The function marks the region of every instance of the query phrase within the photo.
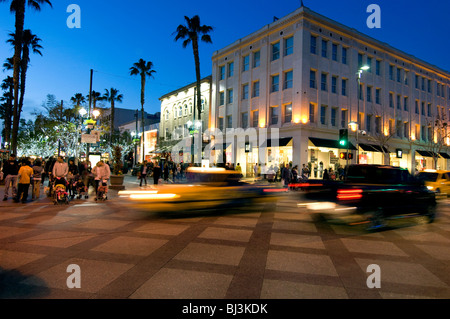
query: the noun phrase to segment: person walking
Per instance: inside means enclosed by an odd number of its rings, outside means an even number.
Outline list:
[[[140,167],[139,180],[140,178],[140,188],[142,185],[143,181],[145,182],[145,186],[147,186],[147,177],[149,170],[148,162],[145,159],[143,163]]]
[[[100,160],[93,169],[92,172],[94,174],[95,186],[94,185],[96,194],[99,186],[100,182],[104,180],[109,180],[111,174],[109,165],[105,164],[102,160]]]
[[[11,153],[9,160],[4,163],[3,168],[3,173],[5,181],[4,197],[2,201],[6,201],[8,198],[9,188],[12,186],[11,194],[14,199],[17,195],[17,182],[19,170],[19,165],[15,155]]]
[[[44,168],[39,158],[34,163],[33,168],[32,166],[33,172],[32,185],[32,200],[39,199],[40,195],[40,188],[42,179],[43,171],[44,173]]]
[[[284,183],[284,185],[286,188],[289,184],[291,177],[291,172],[288,164],[285,164],[285,166],[282,170],[281,177]]]
[[[58,183],[62,184],[67,187],[67,176],[69,172],[69,168],[67,163],[65,162],[63,157],[62,156],[58,156],[57,160],[53,166],[52,173],[53,178],[57,179],[58,178],[60,179]]]
[[[158,163],[156,163],[153,169],[153,173],[154,185],[157,185],[160,177],[161,175],[161,168]]]
[[[28,193],[31,181],[31,177],[33,173],[33,169],[30,166],[30,161],[27,159],[23,159],[22,164],[19,170],[18,175],[18,190],[16,198],[14,198],[14,202],[18,203],[18,202],[22,201],[22,203],[26,203],[26,202],[28,198]]]

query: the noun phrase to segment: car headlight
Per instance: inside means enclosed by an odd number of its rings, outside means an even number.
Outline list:
[[[435,188],[432,186],[426,186],[428,190],[432,190]]]

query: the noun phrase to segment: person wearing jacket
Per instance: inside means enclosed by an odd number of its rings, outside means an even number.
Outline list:
[[[11,154],[9,160],[5,162],[3,166],[3,170],[5,182],[4,196],[3,201],[6,201],[8,198],[9,189],[12,184],[12,196],[14,199],[17,195],[17,186],[16,188],[18,177],[19,169],[19,165],[14,154]]]
[[[44,171],[44,167],[43,167],[41,162],[38,158],[34,163],[33,168],[32,166],[33,171],[32,190],[32,200],[37,199],[40,197],[40,189],[42,177]]]
[[[100,181],[107,180],[109,180],[111,174],[110,170],[109,165],[106,165],[102,160],[98,162],[97,162],[96,166],[93,168],[92,172],[94,175],[95,185],[95,189],[97,195],[97,192]]]
[[[55,162],[53,166],[52,173],[53,178],[57,178],[61,179],[57,182],[64,185],[67,187],[67,176],[69,171],[68,164],[64,162],[64,158],[62,156],[58,156],[58,158],[56,162]]]
[[[14,202],[19,203],[17,202],[22,201],[22,203],[26,203],[28,197],[28,193],[31,181],[31,177],[33,173],[33,169],[30,166],[30,161],[26,159],[24,159],[18,173],[18,189],[17,196],[14,198]]]

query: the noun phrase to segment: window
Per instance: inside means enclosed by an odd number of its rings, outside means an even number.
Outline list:
[[[321,53],[322,57],[327,58],[328,54],[327,50],[328,42],[328,41],[323,39],[322,42],[322,49]]]
[[[320,116],[320,122],[322,125],[326,125],[327,124],[326,122],[326,118],[327,106],[322,105],[321,107]]]
[[[219,80],[221,80],[225,79],[225,66],[219,66]]]
[[[345,109],[341,111],[341,128],[347,128],[348,110],[345,110]]]
[[[249,113],[245,112],[241,114],[241,124],[243,129],[246,129],[248,126],[248,114]]]
[[[431,86],[431,81],[432,80],[428,79],[428,84],[427,89],[428,93],[431,93],[432,91],[432,87],[431,89],[432,84]]]
[[[361,84],[359,84],[359,99],[361,100],[365,99],[363,97],[363,85]]]
[[[321,76],[321,90],[323,91],[327,91],[327,75],[326,73],[322,73]]]
[[[394,67],[393,65],[389,65],[389,78],[390,80],[394,80]]]
[[[363,65],[363,54],[359,53],[358,54],[358,68],[361,68]]]
[[[224,128],[224,119],[223,117],[219,117],[219,122],[218,126],[219,130],[223,132]]]
[[[421,90],[424,91],[425,91],[425,78],[422,78]]]
[[[233,127],[232,122],[232,117],[233,116],[229,115],[227,117],[227,128],[231,128]]]
[[[415,88],[418,89],[419,89],[419,76],[417,75],[415,75]]]
[[[178,111],[178,117],[182,117],[182,107],[180,104]]]
[[[223,91],[222,91],[220,92],[219,93],[219,105],[224,105],[225,103],[225,96]]]
[[[252,119],[253,125],[251,126],[255,127],[258,127],[259,119],[259,111],[257,110],[252,112]]]
[[[371,86],[367,86],[366,93],[366,98],[367,102],[372,102],[372,88]]]
[[[424,142],[426,139],[426,135],[425,126],[421,126],[421,138]]]
[[[284,79],[283,88],[286,89],[292,88],[293,84],[293,72],[292,70],[284,73]]]
[[[408,138],[409,136],[409,124],[408,122],[404,122],[403,127],[403,133],[405,138]]]
[[[255,81],[254,83],[253,81],[252,96],[253,97],[259,97],[260,91],[260,83],[259,81]]]
[[[184,116],[187,116],[188,114],[188,106],[186,103],[184,106]]]
[[[338,45],[334,43],[332,45],[332,59],[333,61],[337,61],[337,55]]]
[[[331,125],[334,127],[336,127],[337,121],[337,113],[338,109],[334,107],[332,108],[331,109]]]
[[[293,53],[293,36],[284,39],[284,56],[287,56]]]
[[[397,109],[401,110],[401,95],[397,95]]]
[[[408,103],[408,98],[406,95],[404,98],[404,111],[408,111],[409,110]]]
[[[243,61],[242,70],[244,71],[248,71],[249,69],[249,55],[247,55],[243,57]]]
[[[228,62],[228,77],[232,77],[234,74],[234,62],[230,62],[229,64]]]
[[[427,116],[430,117],[431,117],[431,106],[432,108],[431,103],[428,103],[427,108]]]
[[[421,115],[425,115],[425,104],[423,101],[421,104]]]
[[[419,104],[418,100],[415,100],[415,113],[417,114],[421,113],[419,111]]]
[[[315,121],[315,108],[314,104],[310,103],[309,108],[309,121],[310,123],[314,123]]]
[[[381,94],[381,90],[380,88],[376,88],[375,95],[375,102],[376,104],[380,104]]]
[[[437,96],[440,96],[440,83],[437,83],[437,88],[436,93],[437,91]]]
[[[277,43],[272,44],[272,61],[276,60],[280,58],[280,42],[275,42]]]
[[[332,76],[332,78],[331,89],[332,93],[337,93],[337,78],[336,76]]]
[[[317,37],[312,35],[311,34],[310,41],[310,53],[315,54],[317,54]]]
[[[347,64],[347,48],[343,47],[342,50],[342,62],[343,64]]]
[[[391,91],[389,94],[389,105],[392,109],[394,106],[394,99],[393,94]]]
[[[347,82],[348,80],[346,79],[342,79],[341,86],[341,95],[346,96],[347,96]]]
[[[227,92],[227,103],[229,104],[233,103],[233,89],[228,89]]]
[[[165,119],[166,121],[169,120],[170,113],[169,110],[166,110],[165,115]]]
[[[249,90],[249,86],[248,84],[244,84],[242,88],[242,98],[243,100],[247,100],[248,98]]]
[[[324,73],[323,72],[320,78],[320,89],[323,91],[328,91],[328,84],[327,82],[328,74]]]
[[[270,107],[270,123],[271,125],[275,125],[278,124],[278,119],[279,113],[278,115],[279,109],[276,105],[275,107]]]
[[[310,88],[314,88],[315,90],[316,86],[316,71],[312,70],[310,70]]]
[[[291,103],[284,105],[284,123],[290,123],[292,120],[292,103]]]
[[[375,64],[376,68],[375,67],[376,71],[376,75],[381,75],[381,62],[380,60],[376,60]]]
[[[259,67],[260,65],[260,51],[257,51],[253,53],[253,68]]]
[[[372,115],[367,115],[366,118],[366,123],[365,127],[367,132],[371,132],[371,127]]]
[[[375,119],[375,133],[377,133],[377,134],[381,133],[381,116],[376,116]]]
[[[273,75],[271,78],[271,92],[277,92],[279,89],[279,75]]]
[[[400,84],[401,80],[401,69],[399,68],[397,68],[397,82],[399,82]]]
[[[369,69],[366,71],[370,73],[372,72],[372,59],[371,57],[367,57],[366,64],[368,67],[369,65]]]
[[[404,84],[407,85],[408,85],[408,82],[409,72],[405,70],[404,73]]]

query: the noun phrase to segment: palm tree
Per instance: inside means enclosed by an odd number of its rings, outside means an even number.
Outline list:
[[[19,83],[20,91],[18,112],[17,116],[20,122],[20,116],[22,111],[25,91],[26,75],[28,67],[30,60],[30,50],[34,53],[42,56],[42,52],[39,50],[43,48],[39,43],[41,40],[28,29],[23,31],[22,46],[22,56],[20,68],[20,79]],[[8,43],[15,45],[15,33],[10,33],[10,39],[7,40]]]
[[[77,116],[80,108],[82,104],[84,104],[86,100],[82,93],[77,93],[72,97],[71,97],[70,101],[74,104],[75,108],[75,116]]]
[[[118,94],[119,92],[120,91],[114,88],[109,89],[111,90],[106,89],[102,99],[103,100],[110,102],[111,107],[110,128],[110,144],[112,147],[114,129],[115,111],[115,102],[122,102],[123,98],[123,94]]]
[[[46,3],[52,7],[50,0],[0,0],[2,2],[11,1],[10,9],[15,15],[15,38],[13,64],[14,96],[13,119],[13,127],[11,143],[11,149],[15,154],[17,150],[17,138],[19,126],[19,87],[20,71],[22,55],[22,46],[24,29],[24,25],[26,4],[30,7],[37,11],[41,9],[40,5]]]
[[[91,93],[92,95],[91,99],[93,107],[93,111],[96,107],[96,102],[100,100],[101,100],[101,93],[93,90]],[[90,99],[89,95],[88,93],[87,97],[88,101]]]
[[[143,161],[145,158],[144,152],[145,138],[144,133],[145,121],[144,114],[145,92],[145,85],[147,76],[152,77],[156,72],[153,68],[153,63],[149,61],[147,62],[141,58],[138,62],[134,63],[130,70],[130,75],[140,75],[141,79],[141,125],[142,129],[143,147],[142,146]]]
[[[180,24],[177,28],[175,33],[175,41],[181,39],[185,40],[182,43],[183,48],[185,48],[190,44],[192,44],[193,51],[195,64],[196,80],[196,101],[198,113],[198,120],[201,120],[201,96],[200,87],[201,75],[200,70],[199,47],[199,41],[202,41],[206,43],[212,43],[210,35],[208,33],[212,31],[213,27],[205,25],[201,25],[199,16],[195,15],[194,17],[190,18],[186,16],[184,17],[186,21],[186,25]]]
[[[4,121],[4,142],[10,142],[11,132],[12,121],[13,99],[13,79],[11,76],[7,76],[0,85],[0,88],[6,92],[0,98],[0,102],[4,102],[0,106],[0,116]]]

